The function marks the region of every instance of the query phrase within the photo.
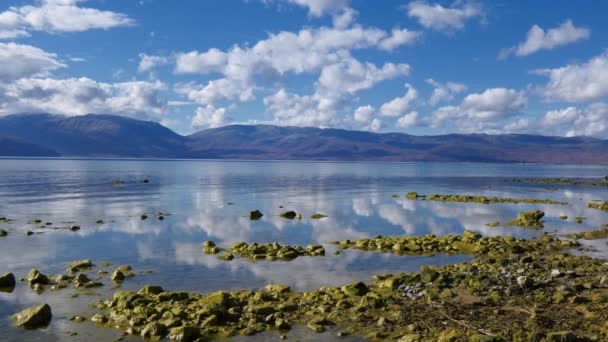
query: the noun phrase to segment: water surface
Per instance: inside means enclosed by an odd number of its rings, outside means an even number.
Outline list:
[[[331,241],[382,235],[460,234],[466,229],[489,235],[509,235],[533,237],[541,231],[509,227],[489,228],[487,222],[513,220],[521,210],[540,209],[546,213],[546,231],[559,234],[594,229],[608,222],[608,213],[584,208],[592,200],[608,200],[608,187],[518,183],[504,181],[516,177],[554,177],[599,178],[608,174],[606,167],[508,164],[278,162],[218,161],[0,159],[0,215],[17,221],[0,225],[10,236],[0,239],[0,273],[11,272],[21,278],[33,267],[47,274],[63,273],[66,265],[73,260],[89,258],[96,262],[132,265],[136,271],[153,270],[152,274],[140,274],[124,283],[121,288],[137,289],[146,283],[160,285],[169,290],[207,292],[223,289],[259,288],[268,283],[284,283],[296,290],[308,290],[327,285],[339,285],[356,280],[368,281],[373,274],[417,271],[421,265],[454,263],[469,260],[467,256],[426,256],[406,257],[349,250],[338,256],[333,255]],[[115,331],[70,322],[65,318],[75,314],[87,315],[93,312],[88,305],[114,292],[107,278],[105,287],[75,299],[67,298],[74,289],[36,294],[24,284],[19,284],[13,293],[0,293],[0,328],[4,340],[76,341],[111,340],[119,336]],[[302,257],[290,262],[251,262],[242,259],[226,262],[201,252],[201,243],[209,238],[224,247],[236,241],[275,242],[300,245],[322,243],[328,251],[327,257]],[[523,198],[548,198],[570,203],[566,205],[447,203],[408,200],[403,196],[410,191],[421,193],[463,194]],[[22,309],[43,302],[51,304],[54,315],[52,323],[47,329],[30,332],[15,328],[9,316]],[[593,250],[587,253],[598,256],[608,256],[606,240],[587,243]],[[277,216],[284,209],[302,213],[303,219],[290,221]],[[320,338],[301,329],[289,333],[301,340]],[[257,208],[265,214],[260,221],[249,221],[248,212]],[[26,223],[34,218],[53,223],[46,229]],[[79,232],[58,229],[75,224],[82,226]],[[330,216],[320,220],[307,219],[315,212]],[[278,338],[277,334],[265,334],[252,339]],[[582,224],[573,223],[576,216],[587,217]],[[167,213],[161,222],[154,217],[157,212]],[[66,331],[78,331],[77,337],[65,337]],[[113,179],[125,180],[125,184],[113,185]],[[144,212],[151,216],[147,221],[139,218]],[[25,237],[27,229],[36,232],[33,236]],[[567,214],[568,220],[558,218]]]

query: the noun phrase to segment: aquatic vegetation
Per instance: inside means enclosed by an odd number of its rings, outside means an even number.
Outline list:
[[[518,215],[516,219],[508,222],[507,225],[518,226],[528,228],[543,228],[543,222],[541,219],[544,217],[545,213],[541,211],[537,210],[531,210],[533,211],[522,212],[518,213]]]
[[[249,216],[250,218],[250,220],[258,220],[262,218],[263,216],[263,214],[258,210],[255,210],[251,211]]]
[[[565,236],[574,239],[582,239],[591,240],[608,238],[608,225],[604,225],[604,226],[598,229],[592,231],[588,231],[580,233],[576,233],[568,234]]]
[[[311,215],[311,219],[320,219],[328,217],[329,216],[324,214],[318,213]]]
[[[601,260],[558,253],[541,256],[546,250],[539,244],[541,250],[479,258],[471,262],[440,267],[427,266],[414,273],[378,275],[371,284],[356,282],[339,287],[323,287],[317,290],[305,292],[294,292],[287,285],[272,284],[258,290],[220,291],[206,295],[186,292],[169,292],[157,286],[146,286],[138,292],[118,291],[110,298],[94,305],[100,311],[92,317],[91,321],[127,334],[156,339],[169,338],[205,339],[254,334],[265,331],[275,331],[282,336],[295,325],[304,325],[316,333],[335,328],[343,329],[342,335],[353,334],[373,340],[381,339],[406,341],[429,340],[467,340],[474,341],[497,340],[563,340],[562,338],[601,340],[608,336],[605,323],[608,318],[608,266]],[[528,247],[530,242],[521,239],[521,244]]]
[[[608,201],[606,201],[602,203],[590,203],[586,206],[589,208],[605,211],[608,211]]]
[[[509,180],[504,180],[507,181],[523,183],[535,183],[554,184],[577,185],[600,186],[608,186],[608,182],[605,178],[603,181],[581,180],[561,178],[516,178]]]
[[[487,222],[486,226],[491,227],[496,227],[500,226],[500,222],[499,221],[496,221],[488,223]]]
[[[276,243],[261,244],[255,243],[237,242],[233,244],[227,249],[220,248],[212,241],[207,241],[203,243],[203,250],[205,254],[220,254],[217,258],[227,261],[233,260],[235,256],[248,259],[254,261],[285,261],[292,260],[301,256],[325,256],[325,250],[322,245],[312,244],[305,247],[283,245]]]
[[[520,204],[518,203],[535,204],[550,204],[565,205],[568,203],[548,199],[510,198],[489,197],[483,196],[459,195],[431,194],[427,196],[419,196],[415,193],[417,197],[423,197],[428,200],[432,201],[449,202],[459,202],[466,203],[470,202],[488,204],[505,203]],[[417,199],[412,197],[410,198],[408,193],[408,198],[413,199]]]
[[[26,309],[12,316],[16,323],[17,326],[27,329],[34,329],[46,327],[50,324],[52,318],[52,314],[51,307],[47,304],[40,304],[40,305]]]

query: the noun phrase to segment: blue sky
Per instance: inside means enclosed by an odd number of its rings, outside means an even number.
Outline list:
[[[218,1],[170,0],[8,0],[0,4],[0,115],[41,112],[71,115],[110,113],[157,121],[185,135],[204,128],[239,123],[263,123],[283,125],[347,128],[382,132],[395,131],[417,134],[470,133],[535,133],[566,136],[583,135],[608,138],[608,26],[604,19],[608,4],[601,1],[576,2],[570,1],[502,1],[226,0]]]

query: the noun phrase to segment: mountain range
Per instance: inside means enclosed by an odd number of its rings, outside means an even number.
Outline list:
[[[376,133],[338,129],[328,129],[258,125],[233,125],[203,130],[187,136],[180,135],[156,122],[138,120],[122,116],[89,114],[84,116],[70,117],[46,114],[21,114],[0,117],[0,156],[46,157],[135,158],[247,159],[268,160],[403,161],[468,162],[547,163],[608,164],[608,141],[589,137],[559,137],[518,134],[493,135],[483,134],[454,134],[430,136],[415,136],[402,133]]]

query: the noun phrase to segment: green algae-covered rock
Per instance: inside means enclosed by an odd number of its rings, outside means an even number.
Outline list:
[[[111,278],[111,280],[120,282],[124,280],[126,276],[125,275],[122,271],[118,270],[116,270],[112,273]]]
[[[363,283],[361,282],[353,282],[353,283],[343,286],[341,289],[345,294],[355,296],[362,296],[369,292],[369,288]]]
[[[45,275],[40,272],[36,269],[32,269],[28,274],[26,277],[26,281],[28,281],[31,285],[38,284],[42,284],[44,285],[49,284],[49,278]]]
[[[163,288],[159,286],[150,285],[146,285],[137,293],[147,295],[156,295],[161,293],[164,292]]]
[[[539,210],[531,210],[533,211],[522,212],[518,213],[517,219],[513,220],[508,223],[510,225],[525,227],[536,228],[543,228],[543,221],[540,220],[545,216],[545,213]]]
[[[168,336],[169,340],[177,342],[192,342],[196,340],[201,336],[201,332],[199,328],[188,326],[181,326],[183,327],[178,327],[170,329]]]
[[[52,318],[52,314],[51,307],[47,304],[40,304],[40,305],[26,309],[12,316],[16,322],[17,326],[27,329],[35,329],[45,327],[50,323]]]
[[[0,237],[5,237],[9,234],[8,233],[6,230],[0,229]]]
[[[67,267],[69,271],[76,271],[84,269],[89,269],[93,267],[94,266],[91,260],[87,259],[83,260],[81,260],[70,263]]]
[[[586,206],[589,208],[605,211],[608,211],[608,201],[606,201],[602,203],[591,203]]]
[[[419,197],[420,197],[417,192],[409,192],[406,194],[406,198],[408,199],[415,200]]]
[[[311,219],[320,219],[328,217],[329,216],[324,214],[318,213],[311,215]]]
[[[288,285],[280,284],[270,284],[263,288],[267,291],[269,292],[280,293],[278,294],[288,293],[292,290],[291,289]]]
[[[280,217],[292,220],[296,218],[299,215],[296,212],[292,211],[287,211],[280,214]]]
[[[263,213],[258,210],[254,210],[252,211],[251,211],[249,216],[251,220],[258,220],[262,218],[263,217]]]
[[[0,288],[11,288],[15,287],[16,283],[13,273],[7,273],[0,276]]]

